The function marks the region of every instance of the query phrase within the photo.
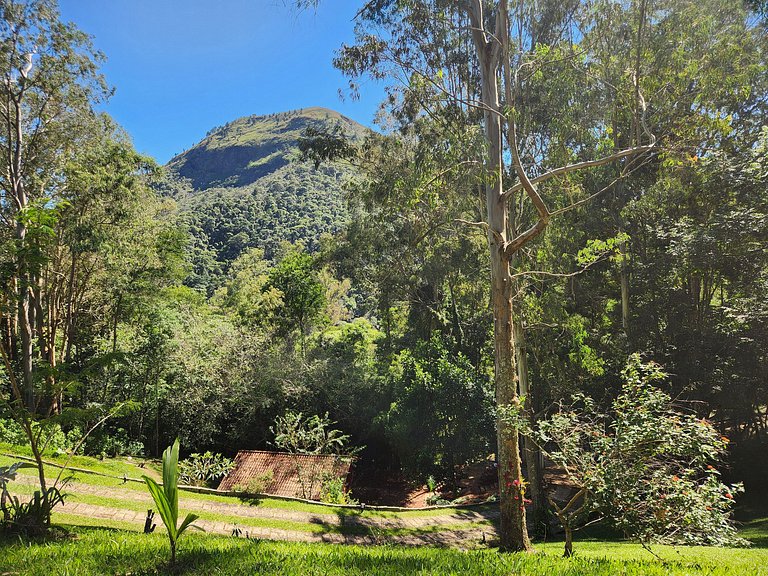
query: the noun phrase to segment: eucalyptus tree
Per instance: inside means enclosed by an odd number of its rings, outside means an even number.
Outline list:
[[[5,226],[11,231],[9,252],[14,265],[5,280],[4,301],[4,327],[6,343],[22,373],[22,382],[28,407],[34,409],[36,401],[33,365],[35,358],[35,340],[40,334],[40,280],[43,257],[41,244],[50,236],[50,219],[57,217],[63,184],[63,167],[74,151],[85,120],[93,117],[92,104],[108,95],[108,89],[98,71],[101,55],[93,50],[89,37],[74,26],[60,22],[56,2],[52,0],[3,0],[0,4],[0,115],[2,119],[0,133],[0,155],[3,164],[0,173],[1,210]]]
[[[484,190],[485,218],[472,224],[486,231],[491,269],[491,304],[494,322],[496,404],[502,409],[522,409],[521,397],[529,393],[517,374],[522,324],[513,304],[520,287],[514,268],[520,250],[541,235],[553,216],[573,208],[576,203],[557,208],[546,203],[542,190],[545,183],[562,182],[572,173],[651,151],[655,140],[646,127],[644,116],[645,102],[638,87],[634,87],[636,101],[632,103],[638,138],[627,149],[601,148],[592,133],[600,131],[599,115],[584,120],[591,123],[575,134],[553,131],[539,118],[539,126],[525,106],[536,98],[529,91],[535,83],[557,89],[558,74],[547,77],[547,67],[563,60],[580,69],[582,76],[576,85],[565,85],[571,98],[584,86],[590,63],[582,56],[587,49],[574,47],[579,30],[575,17],[581,5],[577,2],[535,4],[473,1],[456,4],[447,2],[369,2],[359,13],[358,44],[342,48],[336,64],[352,76],[369,73],[376,77],[402,78],[405,91],[399,102],[393,93],[392,105],[413,106],[430,115],[437,103],[444,108],[459,108],[469,119],[480,110],[484,129],[484,153],[473,150],[469,160],[483,160],[483,169],[479,177]],[[529,550],[524,507],[525,483],[522,474],[518,433],[504,418],[497,421],[502,548]],[[520,144],[526,144],[528,167],[524,165]],[[518,135],[518,122],[523,122],[528,132]],[[459,164],[454,169],[467,169]]]

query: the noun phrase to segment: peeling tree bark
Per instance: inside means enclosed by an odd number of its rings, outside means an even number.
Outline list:
[[[510,259],[507,251],[509,220],[503,185],[503,173],[501,115],[498,83],[500,66],[501,46],[485,33],[482,0],[473,0],[468,9],[473,38],[480,65],[482,89],[481,100],[484,110],[485,137],[487,142],[486,179],[485,185],[491,276],[491,297],[494,320],[495,364],[495,390],[497,406],[517,405],[519,401],[517,389],[518,381],[514,339],[514,283],[510,269]],[[501,548],[505,550],[530,551],[532,547],[527,531],[524,492],[518,430],[502,419],[497,418],[497,450],[500,500]],[[501,19],[497,17],[497,31]]]

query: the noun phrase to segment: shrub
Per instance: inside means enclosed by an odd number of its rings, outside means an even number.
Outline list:
[[[328,475],[323,478],[321,483],[320,498],[322,502],[334,504],[357,504],[357,501],[353,498],[351,494],[345,487],[345,483],[343,478]]]
[[[48,525],[51,509],[64,501],[64,496],[57,487],[47,487],[45,494],[46,498],[42,497],[40,491],[35,491],[31,500],[23,502],[16,496],[12,496],[7,489],[10,481],[14,480],[19,469],[24,468],[36,468],[32,464],[21,462],[5,467],[0,467],[0,511],[2,515],[0,526],[3,530],[31,534],[44,532]]]
[[[553,460],[566,471],[570,481],[581,489],[564,507],[551,502],[556,514],[566,531],[566,556],[571,554],[571,529],[590,515],[602,516],[627,535],[643,542],[660,542],[673,544],[728,545],[743,544],[729,518],[734,496],[742,487],[723,485],[714,466],[725,453],[727,442],[708,421],[685,412],[673,403],[669,395],[654,386],[666,376],[657,364],[641,364],[639,355],[632,355],[623,373],[624,383],[608,414],[599,411],[592,400],[584,396],[575,397],[572,406],[562,408],[548,419],[540,422],[534,436]]]
[[[201,486],[216,487],[227,473],[234,467],[234,462],[220,454],[208,451],[202,454],[194,453],[179,463],[179,476],[182,483],[191,486]]]
[[[118,428],[112,433],[103,432],[91,435],[86,441],[85,448],[85,453],[91,455],[105,455],[113,457],[124,456],[142,456],[144,453],[144,446],[142,442],[130,438],[127,431],[122,428]]]
[[[33,430],[40,433],[40,445],[45,447],[45,452],[50,454],[67,452],[73,448],[82,434],[79,428],[72,428],[69,432],[65,432],[59,424],[50,422],[32,422]],[[29,446],[29,441],[26,434],[14,419],[0,419],[0,441],[17,446]]]

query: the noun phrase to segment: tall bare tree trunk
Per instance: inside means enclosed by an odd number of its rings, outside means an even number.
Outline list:
[[[29,410],[34,411],[36,403],[33,376],[33,335],[32,312],[30,293],[30,280],[24,251],[27,232],[27,227],[20,218],[16,225],[15,232],[19,253],[17,257],[17,296],[18,300],[17,315],[17,324],[20,335],[20,361],[23,377],[23,387],[25,402]],[[14,188],[19,210],[24,210],[29,202],[22,182],[16,181]]]
[[[622,315],[622,324],[626,337],[630,338],[630,289],[629,266],[629,257],[627,251],[626,243],[622,242],[620,247],[621,255],[621,268],[620,273],[621,293]]]
[[[472,33],[480,66],[482,88],[481,95],[488,152],[485,190],[487,212],[488,238],[491,266],[491,297],[494,320],[495,370],[495,386],[497,407],[516,406],[519,401],[517,389],[518,382],[514,338],[514,284],[506,251],[508,231],[508,212],[504,196],[500,101],[498,81],[501,50],[498,41],[490,39],[485,32],[482,0],[473,0],[468,10],[472,26]],[[500,545],[503,550],[528,551],[532,549],[527,530],[524,493],[518,430],[503,419],[497,417],[497,443],[500,507]]]
[[[30,410],[35,410],[35,395],[33,377],[33,363],[34,313],[30,299],[31,277],[26,255],[27,226],[23,217],[17,217],[14,233],[18,251],[16,257],[17,318],[20,337],[19,363],[22,369],[24,400]],[[17,95],[11,94],[11,86],[9,82],[9,93],[6,103],[6,123],[9,159],[8,173],[17,216],[21,216],[29,204],[29,198],[24,182],[22,161],[23,141],[23,113],[22,102],[24,95],[24,83]]]

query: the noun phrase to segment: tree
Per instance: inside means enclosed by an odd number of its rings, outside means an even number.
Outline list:
[[[455,355],[449,351],[437,333],[429,341],[417,343],[413,350],[403,350],[393,358],[389,370],[393,399],[388,411],[382,417],[386,432],[403,467],[415,476],[423,478],[432,475],[440,480],[454,481],[459,466],[472,463],[479,456],[492,452],[493,424],[493,404],[489,378],[472,367],[461,354]]]
[[[49,234],[49,219],[56,217],[61,190],[61,176],[64,165],[75,149],[78,138],[92,116],[92,104],[109,93],[103,79],[96,70],[102,56],[92,50],[89,37],[70,24],[61,23],[54,0],[4,0],[0,5],[0,57],[3,63],[0,84],[0,113],[3,127],[0,137],[2,208],[5,224],[12,229],[14,271],[7,284],[14,296],[5,300],[17,310],[13,318],[8,310],[4,330],[14,362],[21,370],[23,387],[28,408],[35,409],[37,400],[33,372],[35,356],[35,338],[40,336],[40,290],[42,257],[40,244]]]
[[[359,26],[357,45],[343,47],[335,63],[352,77],[368,73],[378,78],[395,77],[406,85],[401,106],[431,113],[462,110],[464,119],[472,120],[472,111],[479,110],[483,113],[484,141],[482,184],[484,188],[486,214],[484,221],[473,223],[487,233],[491,267],[491,298],[494,323],[496,403],[501,407],[518,404],[529,392],[521,357],[522,322],[513,302],[520,289],[519,274],[513,274],[521,250],[543,233],[553,216],[579,207],[597,192],[555,209],[544,201],[544,186],[570,180],[573,173],[627,159],[618,179],[625,175],[637,155],[652,150],[656,139],[647,130],[640,75],[635,66],[634,83],[626,86],[635,137],[625,149],[600,145],[586,128],[573,123],[553,132],[534,104],[536,97],[530,90],[536,83],[557,94],[561,77],[572,80],[557,64],[564,61],[578,69],[578,85],[566,84],[570,95],[587,85],[591,65],[571,39],[579,27],[575,18],[580,2],[547,2],[533,6],[525,3],[491,2],[473,0],[457,6],[428,1],[403,4],[392,2],[367,3],[358,14],[358,20],[369,27]],[[523,485],[518,434],[501,420],[497,421],[500,489],[502,548],[518,550],[530,549],[520,491]],[[398,106],[398,95],[393,93],[389,102]],[[527,157],[520,154],[521,143],[527,146]],[[594,116],[594,129],[600,132],[600,121]],[[517,134],[520,122],[528,132]],[[526,169],[523,157],[534,159]],[[467,154],[476,162],[478,150]],[[550,77],[543,70],[549,66],[554,69]],[[645,23],[639,18],[638,37]]]
[[[291,249],[269,272],[269,283],[264,287],[265,291],[273,288],[279,290],[282,296],[282,304],[276,311],[276,315],[286,334],[290,333],[294,328],[298,329],[301,343],[302,355],[306,354],[306,335],[311,325],[319,316],[325,306],[325,289],[318,279],[317,274],[313,268],[314,259],[300,247]]]
[[[577,396],[570,407],[561,406],[558,412],[539,422],[533,434],[548,454],[579,490],[564,506],[552,501],[552,507],[565,531],[565,557],[573,554],[573,530],[588,519],[603,518],[630,537],[639,539],[642,543],[656,542],[692,545],[730,545],[742,542],[729,518],[734,502],[734,495],[743,488],[723,484],[714,466],[724,455],[728,440],[719,433],[711,423],[673,403],[669,395],[655,387],[667,377],[655,363],[641,363],[639,354],[631,355],[623,373],[624,381],[620,394],[612,403],[610,413],[603,413],[588,396]]]

